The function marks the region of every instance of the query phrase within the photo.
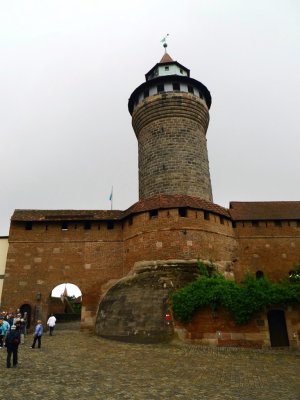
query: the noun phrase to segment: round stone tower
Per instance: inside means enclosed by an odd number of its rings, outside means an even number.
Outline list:
[[[212,202],[212,194],[207,149],[206,136],[209,120],[209,110],[211,103],[210,92],[202,83],[190,77],[190,71],[165,53],[160,62],[153,67],[145,76],[147,80],[133,91],[129,100],[129,111],[132,116],[132,124],[138,141],[139,157],[139,198],[143,199],[162,194],[167,195],[175,195],[182,194],[201,198]]]

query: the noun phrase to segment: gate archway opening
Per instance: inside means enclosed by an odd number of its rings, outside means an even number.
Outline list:
[[[48,311],[49,317],[52,313],[56,318],[58,323],[63,324],[68,327],[77,327],[79,330],[79,326],[81,318],[82,294],[81,290],[77,285],[67,282],[60,284],[53,288],[50,294],[49,299],[49,306]]]

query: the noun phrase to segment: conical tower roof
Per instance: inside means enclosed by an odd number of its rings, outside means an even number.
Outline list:
[[[165,53],[159,63],[170,63],[175,61],[170,57],[170,55],[168,53]]]

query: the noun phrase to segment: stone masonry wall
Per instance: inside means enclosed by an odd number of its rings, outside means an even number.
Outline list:
[[[126,341],[148,343],[166,341],[173,338],[173,324],[170,318],[166,318],[170,312],[169,300],[173,291],[196,279],[199,272],[195,261],[191,262],[180,260],[168,261],[163,261],[141,262],[136,264],[130,274],[108,290],[100,304],[96,322],[96,332],[99,336]]]
[[[207,107],[204,101],[194,95],[187,93],[164,93],[146,98],[134,111],[132,122],[138,140],[139,150],[139,199],[161,194],[184,194],[199,197],[212,202],[212,192],[210,178],[206,139],[206,132],[209,120],[209,115]]]

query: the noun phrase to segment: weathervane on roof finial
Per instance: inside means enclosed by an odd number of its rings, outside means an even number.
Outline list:
[[[168,33],[161,41],[163,44],[164,49],[165,47],[165,53],[167,53],[167,46],[168,46],[166,41],[168,36],[170,35]]]

